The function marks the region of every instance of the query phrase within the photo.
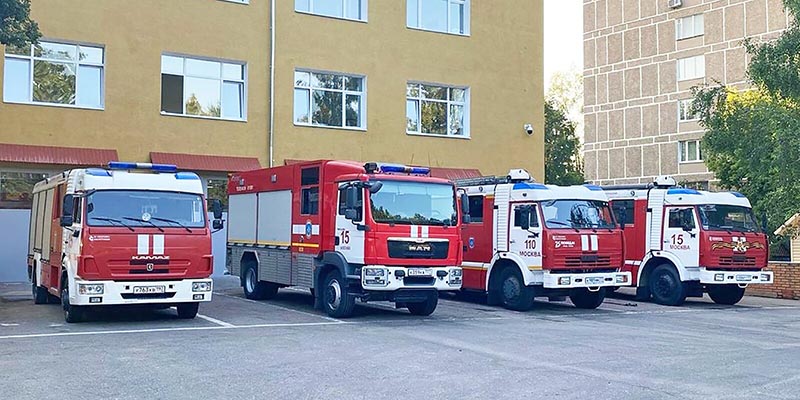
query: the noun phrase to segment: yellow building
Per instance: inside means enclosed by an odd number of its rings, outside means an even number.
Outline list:
[[[287,0],[140,0],[136,1],[36,0],[32,5],[32,18],[38,22],[44,37],[38,45],[25,49],[6,48],[1,60],[3,95],[0,113],[0,208],[25,208],[27,198],[24,188],[42,176],[71,166],[104,164],[111,158],[128,161],[177,163],[180,168],[196,170],[216,188],[230,170],[282,164],[288,160],[334,158],[475,169],[487,174],[503,174],[513,167],[526,167],[536,178],[543,179],[543,6],[541,0]]]

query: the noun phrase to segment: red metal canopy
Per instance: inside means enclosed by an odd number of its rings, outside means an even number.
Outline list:
[[[100,166],[105,165],[110,161],[118,161],[117,151],[112,149],[79,148],[48,146],[25,145],[0,143],[0,162],[40,164],[86,166]]]
[[[251,157],[243,157],[203,155],[176,153],[150,152],[151,163],[168,164],[172,164],[177,165],[179,169],[185,170],[202,171],[233,172],[261,169],[261,165],[257,158]]]

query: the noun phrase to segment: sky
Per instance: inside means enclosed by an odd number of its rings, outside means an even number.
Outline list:
[[[545,90],[549,88],[550,78],[554,72],[567,71],[574,69],[581,73],[583,69],[583,4],[582,0],[544,0],[544,62]]]

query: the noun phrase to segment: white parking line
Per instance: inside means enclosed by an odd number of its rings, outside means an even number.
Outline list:
[[[237,327],[234,325],[205,315],[200,314],[196,314],[197,317],[220,326],[227,327]]]
[[[218,292],[214,292],[214,295],[221,296],[238,300],[248,302],[269,306],[284,310],[293,312],[304,315],[318,318],[333,322],[340,323],[344,323],[345,321],[314,313],[307,312],[294,309],[270,303],[258,301],[240,297]]]

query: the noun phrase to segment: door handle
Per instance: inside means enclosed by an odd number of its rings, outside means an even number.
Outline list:
[[[509,243],[514,243],[517,241],[513,240],[510,240]]]

